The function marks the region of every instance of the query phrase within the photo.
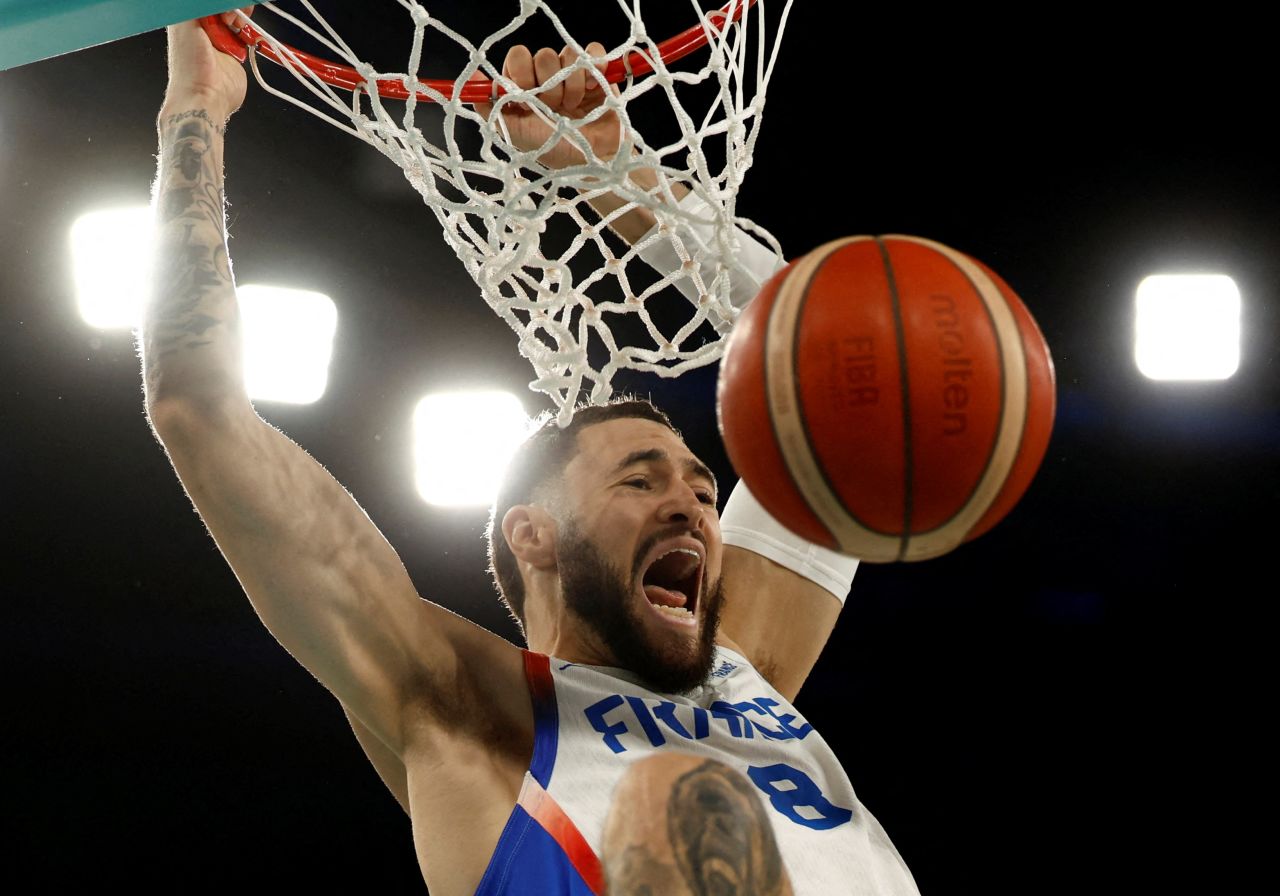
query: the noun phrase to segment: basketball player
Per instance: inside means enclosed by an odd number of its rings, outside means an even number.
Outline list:
[[[155,199],[161,242],[156,295],[141,335],[147,413],[185,488],[265,625],[341,702],[368,757],[410,816],[420,866],[432,894],[747,894],[917,893],[912,877],[879,825],[859,802],[831,750],[790,704],[829,636],[857,563],[795,540],[737,489],[720,520],[716,481],[659,411],[640,401],[582,410],[566,431],[549,422],[521,450],[496,502],[490,532],[493,573],[529,644],[521,649],[420,597],[393,549],[343,488],[302,450],[255,415],[242,379],[236,300],[226,242],[222,168],[225,125],[245,97],[243,68],[214,49],[197,25],[170,28],[170,78],[159,120],[160,154]],[[517,48],[507,60],[508,76],[529,87],[542,83],[563,64],[558,53]],[[600,100],[598,87],[569,82],[548,102],[571,113]],[[539,146],[539,125],[517,109],[508,113],[515,139]],[[589,135],[601,154],[617,148],[616,122]],[[643,234],[646,222],[638,211],[616,225],[625,237]],[[570,147],[550,164],[573,161]]]

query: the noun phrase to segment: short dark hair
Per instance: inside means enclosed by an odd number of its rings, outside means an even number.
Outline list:
[[[512,456],[492,507],[486,534],[488,545],[489,569],[500,597],[524,634],[524,612],[525,590],[516,560],[502,532],[502,519],[512,507],[533,502],[538,489],[560,475],[577,453],[577,436],[584,428],[612,420],[632,418],[650,420],[666,427],[680,438],[680,433],[664,412],[647,400],[627,396],[614,399],[605,405],[583,405],[575,409],[571,422],[562,429],[550,412],[543,415],[534,429]]]

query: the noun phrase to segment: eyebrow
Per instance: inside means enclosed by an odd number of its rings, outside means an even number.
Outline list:
[[[656,448],[633,451],[623,459],[613,470],[611,474],[616,474],[636,464],[658,462],[670,462],[671,458],[666,451]],[[691,457],[686,459],[683,465],[686,471],[709,481],[717,492],[718,484],[716,478],[710,468],[695,458]]]

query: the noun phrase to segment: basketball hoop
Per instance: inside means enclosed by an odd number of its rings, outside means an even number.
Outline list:
[[[627,38],[602,57],[590,57],[544,0],[519,0],[515,16],[477,44],[445,25],[416,0],[395,0],[410,18],[414,36],[404,72],[379,71],[360,57],[308,1],[297,16],[270,2],[259,5],[304,32],[334,56],[327,60],[286,45],[240,13],[237,29],[229,29],[215,16],[201,21],[220,49],[247,60],[262,87],[371,145],[397,164],[442,225],[445,239],[480,288],[487,303],[518,335],[520,352],[535,368],[530,387],[551,397],[565,426],[583,392],[592,403],[608,401],[613,375],[626,368],[672,377],[717,360],[740,307],[759,289],[760,279],[737,261],[744,233],[757,237],[780,262],[782,249],[767,231],[735,213],[736,195],[750,167],[769,81],[792,0],[786,1],[775,32],[769,35],[762,0],[733,0],[708,12],[689,0],[697,24],[660,44],[649,37],[641,13],[641,0],[617,0],[629,23]],[[535,16],[543,16],[578,58],[540,88],[524,91],[501,74],[501,59],[490,60],[490,51]],[[579,69],[601,86],[606,99],[582,120],[570,120],[550,109],[539,96]],[[518,102],[553,128],[545,145],[522,151],[511,142],[501,110]],[[623,143],[612,158],[599,158],[577,129],[611,112],[619,119]],[[662,103],[678,135],[648,143],[629,112],[648,97]],[[421,62],[433,56],[437,41],[465,50],[468,61],[453,80],[419,78]],[[606,226],[637,207],[651,210],[658,224],[633,245],[627,245]],[[306,101],[268,82],[258,58],[267,57],[305,88]],[[539,157],[565,139],[582,154],[582,162],[558,169],[541,164]],[[437,104],[444,133],[433,142],[414,121],[417,106]],[[655,319],[656,299],[672,286],[685,297],[684,312]],[[582,206],[608,194],[623,202],[604,219]],[[457,148],[479,136],[479,151],[464,159]],[[670,66],[702,49],[701,65]],[[661,257],[666,271],[635,263]],[[488,118],[474,110],[473,103],[493,104]],[[651,171],[643,187],[631,175]],[[677,183],[691,192],[678,202]]]

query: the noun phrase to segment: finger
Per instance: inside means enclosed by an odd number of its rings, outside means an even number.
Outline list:
[[[550,48],[543,47],[533,58],[533,62],[538,84],[544,84],[552,79],[561,69],[560,55]],[[552,87],[544,89],[538,96],[553,110],[560,111],[563,107],[564,86],[562,82]]]
[[[585,92],[587,79],[584,68],[579,67],[573,69],[564,82],[563,108],[571,112],[577,110],[581,107]],[[574,65],[578,58],[578,54],[567,46],[561,51],[560,60],[562,68],[568,68]]]
[[[246,60],[247,52],[245,46],[221,20],[215,17],[206,17],[194,22],[183,23],[168,28],[170,57],[180,54],[199,52],[192,43],[197,33],[202,30],[211,44],[218,50],[225,54],[233,57],[242,63]]]
[[[525,45],[518,45],[511,48],[508,52],[504,62],[503,74],[523,90],[532,90],[537,84],[534,69],[533,56]]]
[[[586,45],[585,49],[588,56],[595,59],[600,59],[606,55],[606,51],[602,43],[594,41]],[[588,77],[586,80],[586,91],[601,90],[602,79],[598,79],[594,77]],[[596,63],[596,68],[603,77],[608,64],[602,61]]]
[[[532,90],[536,85],[536,79],[534,73],[533,56],[525,45],[516,45],[509,50],[504,60],[502,75],[520,90]],[[526,104],[519,102],[510,102],[503,106],[504,112],[515,112],[522,113],[527,111]]]
[[[243,26],[240,15],[241,13],[247,17],[251,16],[255,6],[251,5],[226,12],[221,14],[222,21],[233,31],[239,32]]]

